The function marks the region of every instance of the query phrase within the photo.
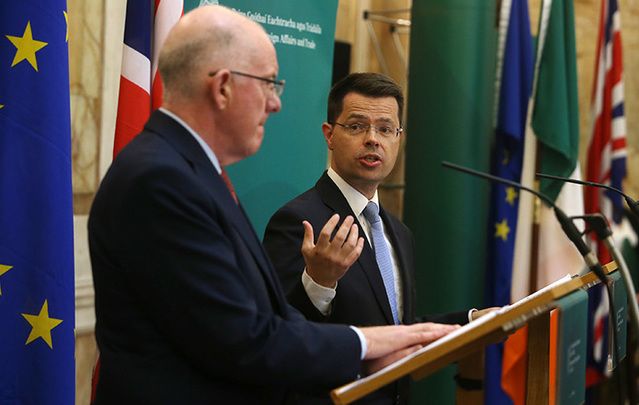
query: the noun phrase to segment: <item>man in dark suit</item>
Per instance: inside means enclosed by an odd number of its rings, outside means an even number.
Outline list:
[[[465,324],[476,310],[421,318],[415,317],[415,272],[412,234],[406,226],[380,206],[377,188],[393,169],[400,146],[403,99],[401,88],[387,76],[373,73],[355,73],[344,78],[333,87],[329,95],[327,120],[321,128],[331,153],[330,169],[320,177],[315,186],[286,204],[273,215],[265,231],[264,244],[280,278],[289,302],[311,320],[364,326],[377,325],[410,324],[418,320]],[[394,384],[367,398],[369,403],[402,403],[406,401],[406,384]],[[371,209],[378,212],[381,219],[377,238],[373,224],[376,220],[369,217]],[[386,258],[379,258],[378,253],[382,248],[387,251]],[[360,244],[364,244],[362,249],[354,249]]]
[[[343,325],[323,325],[309,322],[287,303],[272,266],[241,206],[237,201],[223,168],[257,152],[269,114],[280,111],[283,82],[277,80],[278,66],[274,48],[264,30],[251,20],[220,6],[206,6],[185,15],[170,32],[160,54],[159,68],[164,84],[164,107],[152,114],[142,133],[118,154],[98,190],[89,217],[89,238],[96,297],[96,336],[101,355],[100,373],[96,391],[96,404],[258,404],[282,403],[292,389],[325,390],[343,384],[369,369],[375,369],[453,330],[447,325],[424,324],[413,327],[360,328]]]

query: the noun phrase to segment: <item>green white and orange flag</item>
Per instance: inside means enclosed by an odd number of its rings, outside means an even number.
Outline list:
[[[583,201],[581,190],[572,188],[561,182],[542,181],[539,186],[535,185],[535,171],[567,177],[579,176],[578,158],[579,126],[573,1],[559,0],[543,0],[541,9],[533,88],[533,101],[530,106],[521,183],[536,188],[548,196],[570,216],[583,213]],[[513,269],[511,299],[515,301],[569,273],[578,273],[584,265],[579,254],[563,233],[550,209],[540,206],[537,219],[539,225],[537,243],[533,243],[533,222],[535,203],[532,195],[522,192],[520,203]],[[525,403],[526,360],[527,330],[522,329],[510,337],[505,343],[502,376],[502,386],[517,405]],[[531,268],[534,261],[536,268]]]

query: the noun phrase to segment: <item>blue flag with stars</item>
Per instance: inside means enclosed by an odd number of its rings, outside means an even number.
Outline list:
[[[493,152],[493,175],[520,182],[523,162],[524,138],[528,105],[532,87],[533,69],[533,54],[527,0],[512,0],[510,8],[509,21],[507,26],[501,75],[495,144]],[[492,201],[488,235],[492,246],[486,281],[487,306],[503,306],[510,303],[512,273],[519,198],[519,191],[512,187],[494,183],[491,192]],[[489,346],[486,353],[485,392],[485,403],[490,404],[513,404],[512,400],[504,391],[501,384],[502,368],[503,344]]]
[[[1,1],[0,6],[0,404],[73,404],[75,400],[73,222],[71,176],[71,141],[67,19],[66,0],[31,0],[27,1]]]

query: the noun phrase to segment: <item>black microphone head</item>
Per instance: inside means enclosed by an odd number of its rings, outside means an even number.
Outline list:
[[[595,232],[599,239],[603,241],[605,239],[612,236],[612,232],[610,228],[609,223],[607,219],[603,214],[599,213],[595,213],[591,214],[587,214],[576,218],[584,220],[588,226],[589,229]]]
[[[628,196],[624,195],[624,198],[631,212],[635,215],[638,220],[639,218],[639,203]]]
[[[590,249],[583,239],[581,233],[571,220],[562,210],[555,206],[553,208],[555,215],[559,222],[566,235],[576,247],[582,256],[586,256],[591,253]]]

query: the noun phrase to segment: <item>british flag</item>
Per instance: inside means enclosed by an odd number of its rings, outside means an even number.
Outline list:
[[[592,117],[592,137],[589,144],[587,166],[587,180],[606,184],[622,190],[622,182],[626,175],[626,123],[624,113],[624,97],[620,15],[617,0],[602,0],[596,58],[595,73],[591,99]],[[600,380],[605,368],[608,351],[608,337],[607,330],[608,302],[602,288],[591,288],[590,303],[590,322],[592,336],[589,336],[589,346],[592,350],[588,357],[589,365],[587,376],[587,385],[592,385]],[[596,188],[585,188],[585,209],[587,213],[603,212],[613,227],[621,222],[623,215],[623,201],[620,195]],[[598,243],[597,248],[600,262],[607,263],[612,259],[602,243]]]
[[[162,86],[157,69],[157,63],[161,46],[170,30],[183,13],[183,0],[137,0],[127,2],[119,99],[114,144],[114,156],[137,134],[141,131],[144,124],[152,111],[160,107],[162,98]]]

